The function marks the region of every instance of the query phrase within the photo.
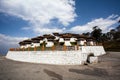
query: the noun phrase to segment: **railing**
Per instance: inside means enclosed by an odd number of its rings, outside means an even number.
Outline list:
[[[38,47],[33,47],[35,48],[30,47],[26,48],[10,48],[9,51],[69,51],[76,50],[75,47],[76,46],[59,46],[47,47],[43,47],[45,46],[41,47],[40,46]],[[77,50],[78,50],[78,49],[77,48]]]

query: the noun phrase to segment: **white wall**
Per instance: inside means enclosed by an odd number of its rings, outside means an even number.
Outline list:
[[[92,46],[96,44],[95,43],[94,41],[88,41],[87,44],[88,45]]]
[[[87,57],[87,54],[86,53],[82,53],[79,51],[9,51],[7,55],[6,54],[6,58],[18,61],[28,62],[37,63],[53,64],[64,65],[78,65],[82,64],[86,61]]]
[[[84,45],[85,43],[85,41],[81,41],[81,40],[77,42],[79,45]]]
[[[61,38],[60,37],[59,42],[64,42],[64,40],[65,39]]]
[[[40,44],[43,43],[43,40],[40,40]]]
[[[98,56],[106,54],[104,49],[103,46],[83,46],[79,47],[82,52],[85,53],[89,53],[87,54],[92,53],[95,55],[93,56]]]
[[[57,36],[55,36],[55,40],[58,40],[60,38]]]
[[[23,45],[20,46],[21,49],[26,47]]]
[[[76,42],[77,39],[75,38],[70,38],[70,42]]]
[[[37,63],[51,64],[64,65],[80,65],[84,63],[87,59],[87,55],[90,53],[92,53],[96,56],[99,56],[105,54],[105,52],[103,46],[83,46],[79,47],[79,50],[75,51],[8,51],[7,56],[6,54],[6,58],[18,61],[28,62]]]
[[[67,46],[71,46],[71,45],[70,41],[65,41],[64,45]]]
[[[30,47],[35,47],[36,45],[36,47],[40,46],[40,43],[32,43],[32,46]]]
[[[51,47],[55,44],[51,41],[48,41],[46,45],[46,47]]]
[[[31,47],[31,44],[26,44],[24,48],[26,48]]]

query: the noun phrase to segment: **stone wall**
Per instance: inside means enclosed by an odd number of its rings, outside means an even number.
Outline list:
[[[84,64],[85,61],[86,63],[87,57],[91,52],[92,54],[93,52],[94,56],[99,56],[105,54],[105,52],[103,46],[82,46],[78,48],[80,49],[79,50],[69,51],[8,51],[7,56],[6,54],[6,58],[11,59],[17,61],[29,62],[36,63],[50,64],[65,65],[79,65]]]
[[[65,65],[79,65],[84,64],[85,61],[86,63],[87,55],[86,53],[82,53],[79,51],[9,51],[7,55],[6,54],[6,58],[11,59],[17,61],[29,62],[36,63],[50,64]]]
[[[98,56],[106,54],[104,49],[103,46],[83,46],[79,47],[79,49],[80,51],[81,49],[82,53],[89,53],[87,54],[92,53],[95,55],[93,56]]]

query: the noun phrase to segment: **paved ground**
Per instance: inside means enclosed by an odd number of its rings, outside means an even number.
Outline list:
[[[18,62],[6,59],[5,58],[4,56],[0,56],[0,80],[120,80],[120,52],[117,53],[113,52],[108,52],[108,54],[100,57],[99,59],[99,63],[95,64],[84,65],[68,66],[49,65],[45,64],[36,64],[30,63]]]

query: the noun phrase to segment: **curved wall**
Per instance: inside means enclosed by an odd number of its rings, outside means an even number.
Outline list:
[[[84,62],[85,62],[87,58],[87,54],[86,53],[82,53],[79,51],[9,51],[6,57],[6,58],[11,59],[17,61],[29,62],[36,63],[52,64],[67,65],[77,65],[84,64]]]
[[[103,46],[83,46],[79,47],[79,50],[75,51],[8,51],[7,56],[6,54],[6,58],[11,59],[17,61],[28,62],[37,63],[50,64],[65,65],[80,65],[85,63],[87,59],[87,55],[91,53],[92,53],[96,56],[99,56],[105,54],[105,52]]]

